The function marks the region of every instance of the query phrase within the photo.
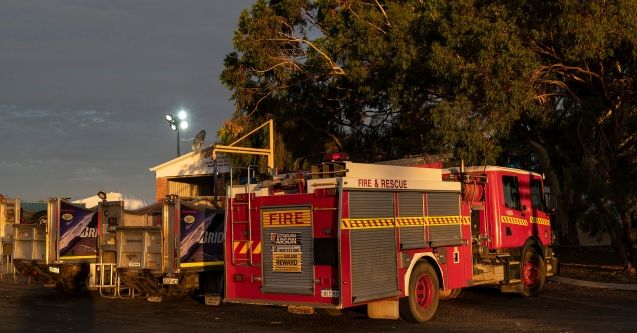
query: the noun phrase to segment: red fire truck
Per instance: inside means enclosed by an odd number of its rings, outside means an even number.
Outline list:
[[[512,168],[488,166],[452,169],[440,169],[345,162],[323,163],[307,173],[282,174],[262,183],[230,186],[227,193],[225,260],[225,302],[283,305],[302,310],[319,309],[331,312],[366,304],[369,317],[376,318],[403,319],[421,322],[432,319],[441,297],[456,297],[461,288],[483,284],[498,285],[504,291],[530,296],[541,291],[546,276],[553,274],[556,264],[551,247],[552,237],[549,219],[544,203],[542,175]]]

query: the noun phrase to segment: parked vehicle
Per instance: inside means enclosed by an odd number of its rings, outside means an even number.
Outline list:
[[[85,289],[88,272],[89,263],[95,262],[97,255],[97,233],[98,227],[96,209],[89,209],[60,198],[50,198],[47,203],[47,219],[38,219],[36,223],[33,217],[29,223],[14,224],[14,254],[13,261],[16,268],[22,275],[29,275],[42,282],[54,284],[61,290],[68,293],[77,293]]]
[[[100,204],[100,216],[105,222],[101,224],[107,227],[101,231],[102,245],[100,260],[91,271],[96,272],[95,276],[108,272],[96,279],[94,285],[100,289],[111,288],[111,294],[122,295],[121,288],[132,289],[137,295],[146,297],[153,301],[171,297],[192,295],[197,291],[201,293],[208,293],[208,302],[219,303],[222,288],[223,266],[223,222],[224,211],[213,207],[208,199],[198,198],[183,199],[173,196],[147,207],[133,211],[128,211],[111,202]]]
[[[491,166],[449,169],[441,169],[353,163],[348,161],[333,161],[314,167],[311,172],[280,175],[268,182],[229,186],[226,221],[225,264],[225,302],[275,304],[300,309],[325,309],[332,312],[366,304],[369,317],[426,321],[434,317],[440,297],[456,297],[462,288],[485,284],[500,286],[503,291],[532,296],[540,292],[547,275],[553,274],[556,264],[551,248],[552,238],[549,219],[543,201],[541,175],[523,170]]]

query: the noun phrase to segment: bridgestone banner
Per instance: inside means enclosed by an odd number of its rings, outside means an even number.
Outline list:
[[[222,210],[189,206],[181,202],[180,207],[179,223],[180,227],[180,261],[182,264],[187,263],[196,263],[200,264],[223,261],[224,223],[224,214]]]
[[[91,210],[60,200],[60,204],[58,220],[59,226],[59,241],[58,246],[61,259],[86,259],[97,255],[97,211]]]

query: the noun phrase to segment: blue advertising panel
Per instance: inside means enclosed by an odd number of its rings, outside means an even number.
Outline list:
[[[224,221],[224,211],[222,210],[191,206],[181,202],[179,216],[180,238],[180,267],[184,268],[191,267],[217,266],[223,264]]]
[[[96,258],[97,252],[97,212],[94,210],[90,210],[64,201],[60,201],[59,216],[59,242],[58,244],[60,259],[89,259]]]

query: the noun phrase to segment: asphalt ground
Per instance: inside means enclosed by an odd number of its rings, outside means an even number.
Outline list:
[[[232,304],[223,304],[219,306],[207,306],[190,298],[153,303],[142,299],[107,299],[94,294],[73,297],[60,294],[54,289],[35,284],[28,286],[23,278],[16,281],[6,275],[0,283],[0,332],[178,332],[182,333],[201,332],[359,332],[601,332],[637,332],[637,291],[624,291],[581,287],[553,282],[547,284],[542,294],[538,297],[524,298],[511,294],[503,294],[492,288],[466,288],[459,299],[441,301],[436,315],[432,321],[422,324],[417,324],[401,321],[368,319],[363,309],[354,310],[337,317],[292,314],[282,307]]]

